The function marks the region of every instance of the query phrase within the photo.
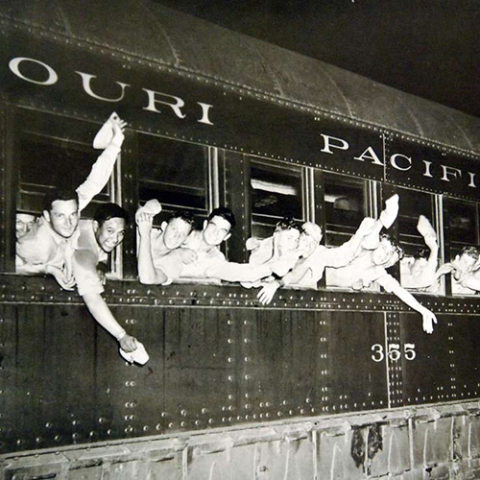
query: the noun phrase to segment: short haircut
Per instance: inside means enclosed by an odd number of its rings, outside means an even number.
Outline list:
[[[402,259],[404,255],[404,251],[403,250],[399,244],[396,239],[387,234],[381,234],[380,237],[380,241],[385,240],[389,241],[389,242],[392,246],[398,255],[400,261]]]
[[[278,221],[275,227],[275,231],[278,231],[295,229],[301,232],[301,228],[300,227],[291,216],[290,216],[282,218],[279,222]]]
[[[235,217],[233,213],[229,208],[225,207],[219,207],[212,210],[207,219],[207,221],[209,221],[213,218],[217,216],[224,218],[224,219],[230,223],[232,229],[236,226],[236,221]]]
[[[193,227],[195,220],[195,219],[192,213],[188,212],[189,211],[175,210],[168,220],[167,223],[175,219],[180,219],[187,223]]]
[[[112,218],[122,218],[125,220],[125,224],[129,224],[129,215],[127,211],[123,208],[116,204],[112,203],[101,204],[96,210],[93,219],[98,222],[100,226],[106,221],[110,220]]]
[[[480,253],[477,247],[473,246],[464,246],[458,253],[459,256],[468,255],[475,259],[475,261],[479,261]]]
[[[74,200],[78,203],[78,195],[75,189],[65,189],[55,188],[50,191],[44,196],[43,203],[43,209],[50,212],[52,208],[53,203],[58,200],[59,201],[67,201]]]
[[[426,248],[422,247],[418,248],[420,249],[417,249],[413,256],[416,259],[428,259],[430,255],[430,250]]]

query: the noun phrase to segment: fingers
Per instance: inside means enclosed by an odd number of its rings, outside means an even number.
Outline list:
[[[129,335],[125,335],[120,341],[120,345],[122,349],[126,352],[131,352],[137,349],[137,342],[135,338]]]
[[[259,300],[262,305],[266,305],[270,303],[273,297],[271,293],[267,291],[267,290],[264,286],[257,295],[258,300]]]
[[[142,212],[138,213],[137,212],[136,219],[137,224],[142,223],[146,224],[153,225],[153,219],[154,215],[148,213]]]

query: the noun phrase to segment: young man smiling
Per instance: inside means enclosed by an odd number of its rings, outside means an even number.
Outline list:
[[[116,338],[124,352],[134,352],[138,346],[135,338],[127,334],[114,317],[102,295],[105,281],[104,273],[109,254],[122,243],[128,221],[128,213],[121,207],[112,203],[108,203],[99,207],[95,213],[93,221],[82,221],[80,228],[80,234],[73,258],[73,271],[79,294],[81,295],[88,309],[97,322]]]
[[[72,289],[74,282],[70,265],[66,258],[71,258],[74,244],[81,211],[87,206],[94,196],[101,192],[110,177],[121,148],[124,138],[123,130],[127,124],[116,116],[111,122],[112,133],[110,141],[93,166],[87,179],[75,190],[64,190],[54,189],[44,198],[43,215],[38,221],[34,223],[26,234],[17,239],[16,250],[16,273],[27,274],[45,273],[53,275],[62,288]]]

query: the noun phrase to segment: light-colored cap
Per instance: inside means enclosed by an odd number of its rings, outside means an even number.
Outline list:
[[[321,243],[320,242],[322,238],[322,231],[321,227],[311,222],[306,222],[302,224],[302,230],[309,234],[317,243]]]
[[[437,235],[431,224],[428,219],[424,216],[420,214],[419,219],[417,225],[417,229],[418,231],[423,237],[432,236],[437,239]]]
[[[105,149],[110,143],[113,137],[114,133],[112,123],[120,118],[118,116],[115,111],[113,112],[97,133],[93,141],[93,147],[96,149]]]
[[[157,199],[151,199],[146,202],[139,210],[140,210],[144,213],[153,214],[151,215],[156,215],[162,211],[162,207],[160,203]]]
[[[118,349],[121,355],[127,362],[132,363],[136,362],[141,365],[143,365],[147,363],[149,359],[149,356],[143,344],[137,340],[137,347],[134,351],[130,352],[125,352],[122,348]]]

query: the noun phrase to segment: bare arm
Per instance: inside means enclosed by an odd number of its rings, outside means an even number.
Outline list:
[[[107,304],[101,295],[103,291],[103,286],[97,272],[97,259],[93,253],[87,250],[77,250],[74,255],[73,262],[74,273],[77,283],[79,294],[82,296],[89,311],[97,322],[119,341],[121,348],[128,352],[132,351],[136,349],[136,341],[134,337],[129,336],[116,320],[110,310]]]
[[[94,164],[87,178],[76,190],[78,195],[79,203],[79,211],[84,209],[96,195],[100,193],[107,183],[112,173],[114,166],[119,154],[124,138],[123,130],[127,124],[119,119],[113,123],[114,135],[110,143],[104,151],[98,158]]]
[[[268,264],[255,265],[251,264],[243,264],[225,261],[223,262],[219,262],[210,267],[206,271],[206,273],[209,278],[219,278],[217,279],[233,282],[254,282],[271,275],[271,269]]]
[[[469,288],[476,291],[480,291],[480,278],[477,277],[480,275],[480,272],[476,271],[462,276],[459,281],[462,286],[465,287]]]
[[[423,323],[422,322],[423,330],[427,333],[433,333],[433,323],[437,323],[436,316],[429,310],[417,301],[413,295],[402,287],[394,278],[387,274],[377,280],[380,285],[395,294],[399,299],[422,315]]]
[[[138,268],[139,280],[142,284],[153,285],[163,284],[168,281],[168,276],[160,269],[155,267],[152,254],[151,241],[151,235],[153,220],[153,215],[146,213],[141,213],[136,219],[138,228],[139,238],[138,263]]]
[[[118,322],[116,321],[107,304],[101,295],[101,294],[92,292],[84,294],[83,298],[89,311],[97,322],[119,341],[121,348],[127,352],[134,351],[137,347],[135,338],[128,335]]]
[[[354,235],[346,242],[339,247],[328,249],[324,252],[324,261],[325,267],[339,268],[348,265],[353,260],[365,237],[372,234],[374,230],[378,230],[382,228],[382,225],[377,221],[369,217],[364,218]]]

